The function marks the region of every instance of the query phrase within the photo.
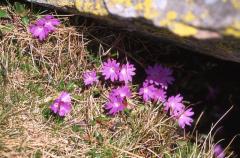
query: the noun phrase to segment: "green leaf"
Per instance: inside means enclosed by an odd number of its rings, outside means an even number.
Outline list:
[[[55,123],[58,125],[62,125],[64,122],[64,117],[63,117],[56,115],[54,118]]]
[[[99,115],[101,116],[96,116],[98,117],[94,118],[95,122],[100,123],[102,123],[110,121],[110,118],[105,115]]]
[[[97,140],[99,144],[102,144],[104,140],[104,139],[101,133],[96,131],[94,132],[94,136]]]
[[[124,114],[129,117],[131,114],[131,112],[132,110],[126,108],[125,110],[124,108]]]
[[[66,88],[68,92],[72,92],[76,87],[77,89],[77,85],[73,82],[72,83],[71,81],[67,83]]]
[[[21,18],[23,25],[28,26],[30,21],[28,17],[27,16],[23,16],[25,17]]]
[[[41,158],[43,155],[41,151],[41,150],[38,149],[35,153],[34,156],[34,158]]]
[[[8,32],[10,32],[14,29],[14,25],[10,24],[6,24],[8,25],[0,25],[0,31],[4,34]]]
[[[47,121],[51,116],[51,109],[50,111],[49,107],[46,106],[42,111],[43,118],[44,117]]]
[[[9,18],[10,17],[8,13],[4,10],[0,9],[0,18]]]
[[[26,9],[25,5],[18,2],[15,2],[14,5],[15,12],[20,16],[23,17],[27,15],[28,14],[28,10]]]
[[[76,124],[72,126],[72,131],[77,133],[78,132],[83,133],[84,131],[81,127],[80,125],[76,125]]]

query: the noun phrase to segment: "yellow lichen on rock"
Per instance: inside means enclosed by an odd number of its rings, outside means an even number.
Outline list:
[[[143,4],[144,8],[143,12],[144,11],[143,15],[144,13],[144,18],[148,19],[152,19],[158,16],[159,12],[157,11],[153,8],[153,4],[152,0],[144,0]]]
[[[185,15],[184,16],[183,18],[185,22],[191,22],[197,17],[190,11]]]
[[[166,17],[168,21],[175,20],[177,17],[177,13],[174,11],[170,11],[168,12]]]
[[[49,5],[50,4],[54,4],[62,7],[69,6],[67,7],[71,6],[74,6],[74,2],[73,1],[65,0],[48,0]]]
[[[230,27],[226,29],[224,33],[224,34],[233,36],[239,38],[240,38],[240,31]]]
[[[142,12],[144,9],[144,4],[142,3],[138,3],[134,5],[134,7],[136,10],[137,11]]]
[[[177,19],[177,13],[174,11],[169,11],[166,15],[166,17],[162,20],[161,20],[159,24],[164,27],[164,26],[168,26],[171,31],[180,36],[189,36],[197,34],[198,30],[195,28],[191,26],[184,24],[180,22],[176,22],[175,20]],[[186,14],[187,18],[186,20],[192,20],[194,19],[194,15],[190,13]]]
[[[104,6],[104,4],[103,0],[86,0],[88,1],[82,0],[75,0],[75,6],[80,12],[89,13],[96,15],[102,16],[107,15],[108,15],[108,11],[107,10]]]
[[[233,7],[237,9],[240,9],[240,1],[238,0],[231,0]]]
[[[132,1],[130,0],[111,0],[108,2],[106,3],[118,4],[122,5],[126,7],[132,7],[133,5]]]
[[[233,24],[233,27],[238,30],[240,31],[240,20],[236,20]]]
[[[240,38],[240,21],[238,20],[237,20],[231,25],[233,26],[229,26],[229,27],[225,29],[224,34],[226,35],[230,35],[235,37]]]
[[[195,28],[191,26],[189,26],[185,24],[178,22],[172,22],[171,25],[171,30],[176,34],[180,36],[189,36],[197,34],[198,30]]]
[[[165,26],[170,26],[172,21],[176,19],[177,17],[177,13],[174,11],[169,11],[168,13],[167,11],[166,17],[162,20],[160,20],[159,25],[164,27]]]

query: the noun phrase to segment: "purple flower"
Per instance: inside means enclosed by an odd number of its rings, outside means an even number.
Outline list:
[[[164,107],[165,105],[164,110],[168,111],[169,109],[170,111],[170,115],[178,115],[178,113],[181,113],[185,107],[182,102],[183,98],[179,93],[178,95],[169,97],[167,101],[166,103],[165,101]]]
[[[123,82],[127,83],[132,81],[132,78],[135,74],[136,67],[135,69],[134,65],[128,63],[123,65],[122,65],[119,75],[119,81],[125,81]]]
[[[149,99],[154,99],[156,88],[152,85],[149,85],[149,83],[145,82],[144,81],[143,86],[144,87],[140,88],[139,92],[140,93],[138,94],[143,96],[143,99],[145,102],[151,100]]]
[[[126,98],[130,98],[132,94],[131,91],[128,86],[121,86],[123,87],[118,87],[118,88],[113,90],[112,93],[112,95],[117,96],[118,96],[123,99]]]
[[[216,158],[224,158],[225,156],[224,149],[220,146],[222,145],[215,145],[214,148],[214,154]]]
[[[166,92],[162,89],[156,89],[154,93],[154,99],[155,101],[162,102],[162,103],[166,101]]]
[[[71,97],[69,93],[65,92],[61,92],[61,93],[58,98],[54,100],[54,102],[50,107],[50,108],[52,111],[60,116],[65,116],[70,112],[72,108],[71,101]]]
[[[118,80],[119,70],[119,66],[120,64],[115,61],[117,60],[108,59],[108,61],[103,63],[103,66],[101,71],[103,76],[105,76],[105,80],[110,79],[113,83],[113,81]]]
[[[51,15],[47,15],[42,18],[38,20],[40,21],[40,20],[44,21],[44,27],[48,28],[48,30],[52,32],[56,30],[56,26],[60,25],[60,20],[56,18],[55,18]],[[36,23],[38,23],[37,21]]]
[[[109,99],[109,103],[108,101],[105,105],[105,109],[109,110],[108,113],[108,114],[113,115],[114,115],[119,112],[124,110],[125,108],[124,104],[123,103],[123,99],[119,97],[114,96],[110,96]]]
[[[188,109],[182,113],[180,115],[177,119],[178,123],[181,128],[185,128],[185,125],[191,126],[191,125],[193,121],[194,120],[190,117],[194,115],[194,111],[193,113],[192,108],[190,108]]]
[[[47,39],[46,38],[49,34],[51,32],[55,31],[57,25],[58,26],[60,23],[60,21],[52,16],[51,15],[47,15],[37,20],[36,23],[30,26],[29,29],[33,36],[33,37],[37,37],[40,41]]]
[[[97,79],[96,72],[94,71],[86,71],[85,73],[84,71],[83,77],[85,86],[86,85],[92,85],[95,83],[93,82],[98,82],[98,77]]]
[[[29,27],[29,29],[31,33],[33,36],[34,37],[36,37],[41,41],[45,40],[49,33],[49,32],[48,28],[44,27],[44,26],[43,22],[41,25],[41,23],[37,25],[34,25],[34,24]]]
[[[146,70],[145,70],[147,74],[147,80],[151,83],[153,83],[157,85],[161,85],[162,87],[166,89],[170,83],[171,85],[174,80],[174,78],[172,76],[172,70],[170,68],[164,67],[163,66],[159,64],[155,64],[154,66],[148,66]]]

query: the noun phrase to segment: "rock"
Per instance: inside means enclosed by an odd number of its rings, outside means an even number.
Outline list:
[[[151,35],[173,41],[182,46],[187,47],[199,52],[226,60],[240,62],[240,0],[27,0],[30,2],[34,2],[46,5],[50,5],[73,12],[77,12],[83,15],[99,17],[110,20],[112,22],[116,23],[120,26],[124,26],[128,29],[136,30],[151,34]]]

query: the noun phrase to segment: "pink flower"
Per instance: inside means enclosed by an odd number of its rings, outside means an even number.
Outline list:
[[[70,112],[72,108],[71,101],[71,97],[69,93],[65,92],[61,92],[61,93],[58,98],[54,100],[54,102],[50,107],[50,108],[52,111],[60,116],[66,116],[69,112],[70,114]]]
[[[113,83],[113,81],[118,80],[119,70],[119,66],[120,64],[115,61],[117,60],[108,59],[108,61],[103,63],[102,69],[101,71],[103,76],[105,76],[105,80],[110,79]]]
[[[56,30],[56,26],[60,25],[60,20],[56,18],[55,18],[51,15],[47,15],[40,19],[41,20],[45,21],[44,22],[44,27],[48,28],[48,30],[52,32]],[[38,23],[37,21],[36,23]]]
[[[113,90],[112,93],[112,95],[117,96],[118,96],[123,99],[126,98],[130,98],[132,94],[131,91],[128,86],[121,86],[123,87],[118,87],[118,88]]]
[[[155,64],[154,66],[148,66],[146,70],[145,70],[147,74],[147,80],[151,83],[153,83],[157,85],[159,85],[163,86],[161,87],[166,89],[170,83],[171,85],[174,80],[174,78],[172,76],[172,70],[170,68],[164,67],[163,66],[159,64]]]
[[[97,82],[98,82],[98,77],[97,79],[96,72],[94,71],[88,71],[83,74],[84,84],[87,85],[92,85]]]
[[[140,88],[139,92],[140,93],[138,94],[143,96],[143,99],[145,102],[150,100],[153,99],[154,99],[155,95],[156,88],[152,85],[149,85],[149,83],[145,82],[144,81],[143,86],[144,87]]]
[[[225,154],[223,148],[222,149],[221,145],[215,145],[214,148],[214,156],[217,158],[224,158],[225,156]]]
[[[154,99],[155,101],[162,102],[162,103],[166,101],[166,92],[162,89],[156,89],[154,93]]]
[[[30,26],[29,29],[33,36],[33,37],[37,37],[40,41],[42,41],[46,39],[49,33],[49,32],[48,28],[44,27],[44,25],[42,24],[34,25],[34,24]]]
[[[192,108],[190,108],[188,109],[178,116],[177,121],[178,119],[178,123],[181,128],[185,128],[185,125],[191,126],[191,125],[193,121],[194,120],[190,117],[194,115],[194,112],[192,112]]]
[[[136,70],[134,66],[134,65],[128,63],[123,65],[122,65],[119,75],[119,81],[124,81],[125,83],[132,82],[132,78],[135,74],[135,70]]]
[[[47,15],[37,20],[36,23],[30,26],[29,29],[33,36],[34,37],[36,37],[41,41],[45,40],[49,34],[50,33],[54,31],[55,31],[57,25],[58,26],[60,23],[60,21],[52,16],[51,15]]]
[[[105,109],[109,110],[108,113],[108,114],[113,115],[114,115],[119,112],[124,110],[125,108],[124,104],[123,103],[123,99],[119,97],[114,96],[110,96],[109,99],[109,103],[108,101],[105,105]]]
[[[165,101],[164,107],[165,105],[164,110],[166,111],[170,110],[170,115],[178,115],[178,113],[181,113],[185,107],[183,103],[182,102],[183,98],[179,93],[178,95],[169,97],[167,101],[166,103]]]

